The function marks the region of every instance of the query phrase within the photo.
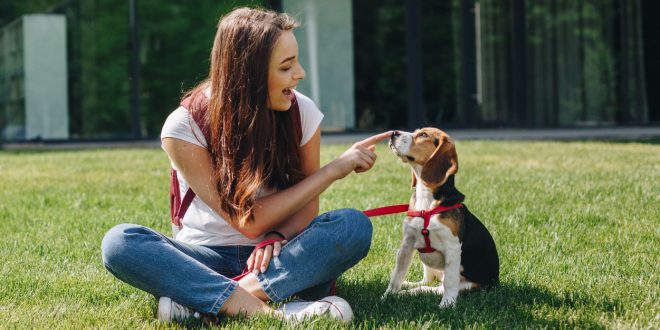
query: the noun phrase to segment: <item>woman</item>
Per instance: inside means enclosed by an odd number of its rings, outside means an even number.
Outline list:
[[[107,269],[119,279],[159,297],[159,318],[165,320],[187,318],[194,312],[204,315],[243,315],[267,314],[294,320],[324,314],[347,320],[353,316],[348,302],[338,297],[327,297],[316,302],[284,304],[279,310],[273,310],[266,301],[279,302],[293,295],[308,299],[318,299],[327,295],[333,280],[366,256],[370,245],[372,228],[368,219],[359,211],[348,209],[334,211],[319,215],[319,196],[328,186],[352,172],[364,172],[372,167],[376,159],[374,144],[389,137],[388,131],[355,144],[335,160],[320,168],[320,122],[323,116],[310,99],[295,91],[295,87],[306,75],[298,60],[298,46],[292,30],[297,24],[290,16],[260,9],[239,8],[220,19],[212,50],[209,78],[186,95],[186,101],[167,118],[161,134],[162,146],[178,173],[179,184],[184,192],[189,186],[197,194],[183,220],[183,228],[174,240],[143,226],[124,224],[111,228],[102,241],[103,260]],[[257,242],[273,238],[284,240],[255,250]],[[230,280],[245,268],[252,272],[238,281]],[[289,111],[296,102],[300,113]]]

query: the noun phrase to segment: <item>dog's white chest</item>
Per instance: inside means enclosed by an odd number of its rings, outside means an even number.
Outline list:
[[[445,266],[445,258],[443,253],[439,251],[429,253],[420,253],[419,255],[421,260],[423,264],[434,269],[440,270],[444,270]]]
[[[437,251],[429,253],[420,253],[420,259],[426,265],[436,269],[443,269],[445,261],[444,258],[444,249],[443,238],[447,233],[451,234],[450,230],[443,225],[434,220],[432,217],[428,227],[431,246]],[[404,236],[411,238],[414,249],[421,249],[426,247],[426,243],[422,231],[424,223],[423,218],[417,217],[405,221],[404,228]]]
[[[437,215],[431,217],[427,228],[429,232],[430,245],[437,251],[428,253],[420,253],[420,258],[423,263],[428,266],[435,269],[444,269],[445,261],[445,243],[453,237],[451,230],[437,220]],[[424,226],[424,219],[421,217],[415,217],[404,222],[404,235],[412,239],[414,249],[421,249],[426,247],[426,242],[422,233]],[[428,210],[432,208],[434,200],[432,191],[423,185],[416,185],[415,204],[415,210]]]

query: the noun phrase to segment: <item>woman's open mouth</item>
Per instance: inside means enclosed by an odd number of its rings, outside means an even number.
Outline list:
[[[286,98],[291,101],[293,100],[294,96],[293,88],[285,88],[282,92],[285,97]]]

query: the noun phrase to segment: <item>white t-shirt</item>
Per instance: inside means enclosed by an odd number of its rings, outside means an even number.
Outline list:
[[[176,239],[187,243],[212,246],[233,245],[255,245],[264,238],[251,240],[229,225],[225,219],[216,213],[197,196],[193,200],[182,220],[183,227],[177,235]],[[199,127],[190,116],[190,112],[185,108],[180,106],[169,115],[164,124],[161,133],[161,138],[175,138],[206,148],[207,143]],[[311,99],[294,90],[300,111],[302,133],[301,146],[305,145],[312,137],[324,116]],[[189,186],[176,167],[172,162],[171,167],[177,170],[181,197],[182,199],[189,187]]]

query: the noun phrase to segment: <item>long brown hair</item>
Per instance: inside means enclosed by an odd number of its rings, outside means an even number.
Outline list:
[[[289,187],[303,179],[299,149],[300,135],[294,126],[293,111],[275,111],[268,108],[268,85],[269,60],[275,44],[282,32],[291,30],[298,25],[291,16],[261,9],[241,8],[234,10],[220,19],[211,54],[210,77],[183,96],[192,98],[190,109],[194,117],[200,113],[199,109],[206,107],[202,120],[213,165],[214,178],[217,190],[221,197],[221,207],[230,217],[229,221],[238,222],[239,226],[253,220],[254,202],[261,187],[273,188],[279,190]],[[212,95],[208,99],[203,93],[209,87]]]

